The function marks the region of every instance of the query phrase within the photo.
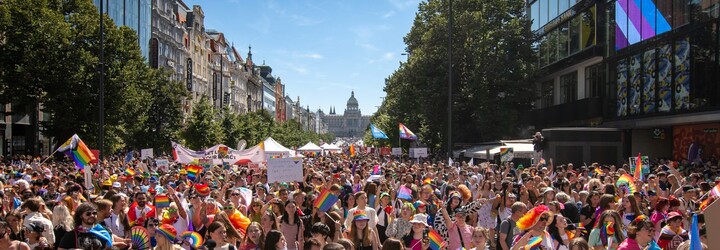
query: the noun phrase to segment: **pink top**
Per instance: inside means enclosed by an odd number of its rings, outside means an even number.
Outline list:
[[[641,249],[639,245],[635,240],[628,238],[621,243],[617,249],[618,250],[641,250]]]
[[[458,249],[463,246],[460,242],[460,237],[458,233],[458,227],[456,223],[450,223],[450,226],[448,228],[448,240],[449,240],[447,249]],[[464,244],[465,248],[471,248],[472,244],[472,237],[473,227],[466,224],[459,228],[462,235],[462,240]]]

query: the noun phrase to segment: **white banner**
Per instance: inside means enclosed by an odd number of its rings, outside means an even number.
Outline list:
[[[186,148],[179,144],[172,142],[173,152],[175,161],[182,164],[187,164],[193,162],[199,162],[200,159],[212,159],[214,165],[221,165],[225,162],[231,165],[246,165],[250,163],[259,164],[265,162],[264,150],[258,146],[243,150],[235,150],[225,146],[226,145],[219,144],[205,150],[195,151]],[[218,152],[222,146],[223,150],[227,149],[227,154],[223,157]]]
[[[278,158],[268,159],[267,164],[267,173],[268,183],[281,182],[303,181],[303,175],[302,158],[295,157],[293,158]]]
[[[144,160],[149,158],[153,158],[153,148],[149,148],[147,149],[141,149],[141,160]]]

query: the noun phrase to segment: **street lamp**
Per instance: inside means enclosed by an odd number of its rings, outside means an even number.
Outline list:
[[[453,19],[452,0],[448,0],[449,4],[448,9],[449,9],[448,22],[448,108],[448,113],[447,149],[447,156],[452,157],[452,94],[452,39]]]
[[[104,24],[103,20],[104,10],[104,1],[100,1],[100,13],[99,17],[100,25],[99,29],[100,31],[100,42],[99,46],[100,54],[100,65],[99,88],[99,95],[98,99],[99,105],[99,109],[98,128],[99,132],[98,141],[99,151],[98,160],[102,160],[103,156],[104,148],[104,74]]]

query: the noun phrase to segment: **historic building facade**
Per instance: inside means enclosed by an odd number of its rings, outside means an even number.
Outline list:
[[[347,102],[346,109],[342,115],[337,115],[334,107],[330,108],[329,114],[325,114],[321,111],[319,111],[321,120],[327,125],[327,132],[331,132],[337,137],[362,137],[370,122],[370,116],[363,116],[358,106],[358,102],[354,95],[354,91],[351,92],[351,96]]]

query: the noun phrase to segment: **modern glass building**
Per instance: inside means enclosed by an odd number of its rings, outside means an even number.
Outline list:
[[[143,57],[148,58],[149,56],[149,48],[151,36],[151,11],[152,9],[151,0],[93,0],[98,9],[100,6],[100,2],[103,1],[104,12],[112,18],[117,26],[128,26],[137,32],[138,36],[138,42],[140,46]]]
[[[526,122],[537,130],[553,127],[609,127],[623,130],[624,156],[635,156],[639,152],[652,158],[691,159],[697,156],[688,154],[690,146],[702,148],[700,158],[720,157],[720,60],[720,26],[720,0],[527,0],[527,13],[533,21],[532,28],[540,38],[536,44],[540,72],[534,81],[538,94],[534,109],[525,115]]]

